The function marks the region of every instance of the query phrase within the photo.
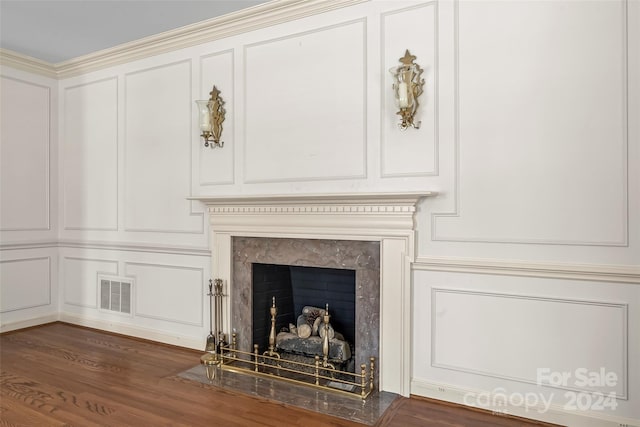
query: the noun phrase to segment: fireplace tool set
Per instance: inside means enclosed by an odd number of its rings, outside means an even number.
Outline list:
[[[228,371],[269,378],[275,378],[294,383],[301,384],[364,399],[374,390],[375,357],[369,358],[369,366],[361,364],[359,373],[338,370],[330,361],[329,356],[330,340],[329,336],[330,320],[329,308],[327,303],[320,327],[324,329],[321,355],[315,354],[313,363],[309,363],[285,359],[277,352],[276,337],[276,322],[277,310],[275,297],[273,297],[269,313],[271,317],[268,350],[260,354],[258,344],[254,344],[253,352],[244,351],[237,349],[237,333],[232,333],[231,344],[225,343],[226,335],[221,331],[222,323],[222,314],[223,280],[216,279],[209,284],[210,309],[215,307],[215,313],[210,310],[211,331],[207,337],[206,352],[201,358],[201,362],[205,367],[207,378],[211,381],[215,380],[219,371]]]
[[[215,367],[220,361],[219,356],[221,346],[226,345],[225,338],[225,334],[221,331],[222,319],[222,315],[223,279],[216,279],[213,282],[210,278],[209,283],[209,293],[208,293],[210,305],[210,332],[206,339],[205,354],[201,358],[202,363],[207,367],[207,376],[211,379],[210,375],[214,375],[214,371],[210,371],[209,367]],[[215,311],[213,308],[215,305]]]

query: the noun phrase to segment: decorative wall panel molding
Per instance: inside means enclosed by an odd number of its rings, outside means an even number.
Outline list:
[[[95,309],[98,309],[98,292],[97,294],[98,275],[103,274],[118,275],[118,262],[113,260],[73,257],[62,257],[61,274],[62,280],[61,287],[64,293],[63,298],[64,304]]]
[[[96,230],[113,231],[118,229],[118,80],[115,76],[108,78],[65,88],[63,92],[63,134],[61,163],[63,172],[63,222],[65,230]]]
[[[204,233],[203,214],[192,212],[191,203],[184,198],[191,194],[192,160],[192,139],[194,128],[192,117],[192,78],[191,59],[125,74],[125,95],[124,202],[125,231],[200,234]]]
[[[435,213],[432,218],[432,239],[436,241],[541,244],[577,246],[626,246],[628,242],[628,194],[627,145],[628,63],[627,4],[622,0],[594,4],[542,2],[524,3],[454,2],[455,33],[455,205],[452,213]],[[546,35],[541,38],[539,30],[544,21]]]
[[[0,244],[0,251],[48,248],[76,248],[106,250],[147,253],[151,253],[175,255],[200,256],[208,257],[212,254],[208,248],[162,244],[154,244],[135,242],[110,241],[106,242],[101,241],[75,240],[64,239],[59,241],[36,241]]]
[[[135,278],[136,284],[134,291],[135,313],[137,317],[142,317],[174,323],[200,327],[204,325],[204,316],[203,307],[205,291],[205,284],[204,269],[187,266],[149,263],[125,262],[125,276]]]
[[[620,266],[587,264],[558,264],[550,263],[518,262],[503,260],[471,259],[472,258],[418,257],[412,266],[413,270],[438,271],[499,275],[562,279],[616,283],[624,283],[640,285],[640,267],[634,266]]]
[[[0,231],[42,231],[50,229],[50,191],[51,137],[50,133],[51,121],[51,89],[46,86],[9,77],[2,76],[0,80],[0,120],[2,124],[0,131]]]
[[[0,296],[0,313],[4,313],[38,307],[51,305],[52,291],[51,257],[34,257],[32,258],[19,258],[0,261]]]
[[[211,255],[209,248],[182,246],[178,246],[166,244],[154,244],[134,242],[129,242],[111,241],[105,242],[81,240],[62,240],[57,244],[61,247],[74,248],[107,250],[131,252],[150,253],[174,255],[181,255],[207,257]]]
[[[352,21],[251,44],[245,46],[244,95],[244,183],[257,183],[332,180],[366,178],[367,144],[366,118],[367,110],[367,61],[366,19]]]
[[[381,140],[380,153],[380,174],[383,178],[396,177],[414,177],[438,175],[439,164],[438,151],[439,142],[438,129],[438,53],[439,48],[437,19],[438,13],[438,2],[427,2],[418,5],[381,14],[381,43],[380,48],[382,61],[380,70],[382,93],[382,107],[380,111]],[[424,70],[422,77],[425,81],[424,92],[418,99],[420,104],[416,121],[422,121],[420,129],[401,130],[398,126],[399,117],[395,114],[398,110],[393,95],[390,68],[399,65],[398,59],[403,55],[407,48],[417,57],[416,61]]]
[[[199,166],[198,175],[199,186],[209,186],[231,184],[235,183],[235,154],[238,148],[235,136],[235,78],[236,74],[234,53],[234,49],[230,49],[200,57],[200,86],[198,99],[209,99],[209,93],[214,85],[220,90],[225,103],[226,116],[223,126],[222,138],[226,147],[222,149],[211,149],[203,146],[202,138],[198,138],[196,155]]]
[[[59,244],[58,241],[42,240],[44,241],[33,241],[10,243],[0,243],[0,251],[18,250],[27,249],[49,248],[54,247],[58,247]]]
[[[616,398],[627,400],[628,396],[628,305],[622,303],[495,293],[458,289],[431,288],[431,366],[473,374],[532,384],[541,383],[546,386],[570,391],[615,393]],[[588,372],[600,372],[601,368],[616,374],[617,382],[611,387],[577,383],[577,369],[584,369]],[[538,369],[546,369],[550,372],[569,372],[571,381],[553,384],[538,376]],[[598,337],[598,354],[593,352],[594,335]]]

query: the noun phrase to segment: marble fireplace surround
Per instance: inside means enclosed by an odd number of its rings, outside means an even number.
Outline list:
[[[368,193],[346,194],[279,195],[195,197],[189,199],[201,201],[207,206],[210,225],[210,248],[212,252],[212,277],[224,280],[223,320],[223,332],[232,331],[231,302],[229,295],[233,296],[233,237],[250,237],[378,242],[380,247],[379,374],[379,386],[381,390],[409,396],[410,392],[411,330],[411,264],[415,258],[415,234],[414,215],[418,201],[435,193],[428,192],[414,193]]]
[[[355,270],[355,366],[359,367],[363,363],[368,366],[370,357],[379,358],[379,307],[380,255],[379,242],[367,241],[274,238],[241,237],[236,236],[232,240],[233,250],[233,284],[229,291],[231,298],[231,322],[238,335],[238,349],[249,352],[253,351],[251,318],[253,313],[252,288],[252,264],[256,263]],[[378,385],[378,374],[377,370],[374,377]],[[264,310],[267,314],[270,306],[264,306]]]

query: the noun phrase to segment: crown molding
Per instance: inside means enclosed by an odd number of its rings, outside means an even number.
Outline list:
[[[59,79],[72,77],[113,66],[204,43],[314,15],[366,2],[371,0],[273,0],[273,1],[155,35],[144,38],[54,64],[4,49],[0,49],[0,62],[5,65],[45,76]]]
[[[55,65],[47,62],[6,49],[0,49],[0,63],[1,65],[47,77],[56,79],[58,76]]]

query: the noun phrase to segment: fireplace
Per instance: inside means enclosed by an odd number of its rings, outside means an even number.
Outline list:
[[[299,276],[302,281],[317,277],[323,273],[330,276],[325,278],[341,290],[350,286],[346,283],[350,274],[355,279],[351,286],[353,302],[351,313],[353,317],[353,331],[339,331],[352,337],[354,360],[354,366],[368,363],[370,356],[379,359],[380,311],[380,243],[376,241],[354,241],[348,240],[272,238],[237,236],[232,238],[233,258],[232,284],[229,291],[231,302],[231,323],[238,335],[238,349],[250,352],[254,344],[260,345],[260,352],[265,351],[264,345],[253,338],[260,329],[268,336],[270,323],[267,317],[273,294],[260,292],[258,304],[255,298],[255,284],[252,279],[257,268],[265,270],[265,266],[276,266],[268,270],[267,278],[271,282],[287,279],[287,275]],[[297,305],[301,307],[305,305],[316,304],[322,307],[328,302],[308,296],[307,299],[300,299]],[[336,301],[347,302],[348,296],[341,294],[332,296]],[[285,299],[278,306],[278,314],[282,315],[287,303]],[[264,312],[262,325],[256,325],[253,319]],[[278,332],[286,322],[281,318],[280,323],[276,323]],[[330,312],[333,317],[337,314],[330,303]],[[280,297],[287,298],[287,293],[280,293]],[[378,371],[375,375],[377,385]]]
[[[379,389],[408,396],[410,391],[411,329],[411,264],[414,260],[414,215],[417,201],[434,193],[365,194],[282,195],[278,196],[193,197],[207,205],[211,229],[212,276],[224,282],[223,321],[222,330],[228,333],[236,329],[239,339],[251,340],[251,333],[237,317],[244,307],[250,307],[248,294],[242,290],[243,283],[250,282],[250,278],[241,276],[250,272],[235,271],[236,252],[234,248],[239,241],[248,238],[269,240],[268,246],[256,249],[258,263],[294,264],[281,258],[270,260],[271,255],[276,253],[271,245],[286,241],[290,251],[306,261],[307,256],[299,252],[307,248],[320,260],[330,259],[341,243],[360,243],[372,246],[379,257],[378,268],[374,273],[366,273],[378,280],[377,300],[371,301],[362,293],[360,300],[376,308],[377,314],[365,322],[356,321],[356,325],[365,325],[370,332],[374,326],[378,330],[371,339],[377,342]],[[317,255],[318,247],[309,244],[312,241],[328,250],[325,254]],[[358,263],[367,257],[361,254],[348,257]],[[336,261],[340,268],[351,268],[342,265],[343,261]],[[305,266],[331,267],[312,263]],[[363,331],[356,331],[358,337]],[[356,283],[356,293],[360,285]],[[360,350],[361,355],[368,350]]]
[[[259,344],[259,351],[265,351],[268,347],[271,322],[269,308],[277,301],[277,315],[275,327],[279,337],[297,338],[292,343],[308,339],[313,336],[319,336],[322,330],[319,326],[324,307],[330,308],[330,322],[333,332],[333,337],[342,340],[348,347],[349,361],[355,352],[356,334],[356,270],[287,265],[252,263],[251,281],[252,285],[252,343]],[[293,346],[277,346],[280,350],[296,353],[304,353],[305,348]],[[321,353],[315,353],[309,356],[321,355]]]

